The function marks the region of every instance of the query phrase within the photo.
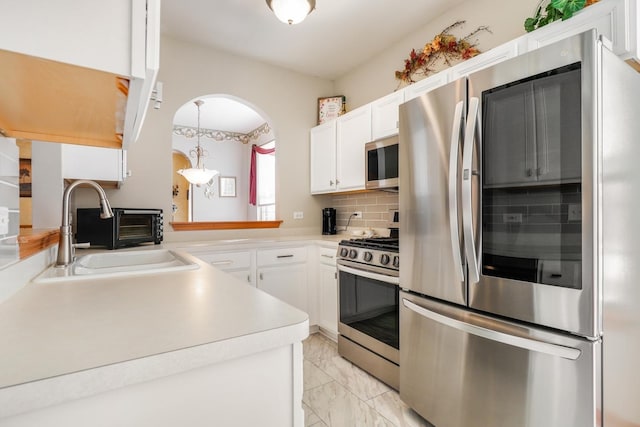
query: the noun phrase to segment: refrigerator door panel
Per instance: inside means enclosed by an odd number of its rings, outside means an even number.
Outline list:
[[[482,426],[503,427],[593,427],[601,425],[596,404],[600,401],[600,355],[602,343],[523,326],[482,315],[401,291],[400,299],[401,303],[400,388],[400,398],[435,426],[454,427]]]
[[[596,276],[594,233],[595,192],[597,188],[596,97],[598,57],[595,31],[590,31],[509,60],[469,76],[469,99],[479,98],[480,153],[481,161],[480,193],[474,204],[481,214],[479,241],[479,277],[476,283],[470,263],[469,306],[476,309],[593,338],[602,335]]]
[[[466,80],[458,80],[412,100],[400,106],[399,179],[401,191],[399,196],[400,218],[400,251],[403,265],[400,271],[400,287],[455,303],[467,305],[467,292],[464,280],[462,243],[459,238],[461,234],[461,214],[456,207],[460,205],[460,183],[459,176],[462,151],[460,147],[464,124],[466,93]],[[451,152],[457,158],[451,159]]]

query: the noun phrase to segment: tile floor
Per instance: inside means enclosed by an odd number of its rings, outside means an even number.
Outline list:
[[[398,393],[338,355],[336,343],[316,332],[303,342],[304,364],[304,383],[303,406],[305,413],[305,427],[311,427],[425,427],[430,426],[399,399]]]

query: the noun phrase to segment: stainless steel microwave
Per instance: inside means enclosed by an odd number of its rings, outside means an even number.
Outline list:
[[[160,244],[163,239],[163,211],[159,209],[112,208],[114,214],[113,218],[100,219],[100,208],[79,208],[76,212],[76,242],[81,243],[89,243],[93,246],[101,246],[111,249],[115,249],[147,243]]]
[[[389,189],[398,187],[398,135],[389,137],[373,141],[365,144],[365,189]]]

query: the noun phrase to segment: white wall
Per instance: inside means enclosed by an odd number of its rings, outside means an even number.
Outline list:
[[[304,75],[224,52],[163,37],[161,41],[161,59],[158,80],[164,83],[164,102],[159,110],[150,108],[139,139],[128,152],[128,167],[132,173],[120,190],[107,190],[112,206],[162,208],[169,219],[171,210],[172,127],[175,111],[185,103],[203,94],[223,93],[244,99],[270,123],[277,141],[277,174],[276,178],[277,196],[277,217],[285,221],[280,228],[310,228],[321,230],[321,211],[323,198],[313,197],[309,194],[309,148],[308,139],[309,129],[316,124],[317,98],[333,93],[333,82]],[[214,238],[218,236],[261,233],[258,231],[243,231],[198,233],[194,232],[180,232],[178,239]],[[96,202],[80,188],[77,206],[93,206]],[[293,220],[293,211],[304,211],[304,220]],[[165,230],[170,232],[171,228],[167,223]]]
[[[526,18],[532,16],[539,0],[518,0],[514,1],[494,0],[471,0],[451,9],[444,14],[425,23],[425,25],[402,39],[370,60],[344,75],[335,81],[335,93],[346,96],[347,109],[351,110],[392,92],[399,88],[399,81],[395,79],[395,71],[404,69],[404,60],[409,57],[411,49],[420,49],[444,29],[455,22],[462,20],[467,21],[464,25],[453,30],[451,34],[462,38],[480,26],[488,26],[492,33],[483,32],[478,35],[478,48],[483,52],[525,34],[523,23]]]

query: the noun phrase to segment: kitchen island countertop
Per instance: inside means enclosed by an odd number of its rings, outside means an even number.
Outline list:
[[[189,254],[183,255],[199,265],[197,270],[168,272],[160,274],[135,274],[131,276],[51,283],[29,283],[0,305],[0,418],[26,412],[142,382],[237,358],[301,341],[309,334],[307,314],[210,266]]]

